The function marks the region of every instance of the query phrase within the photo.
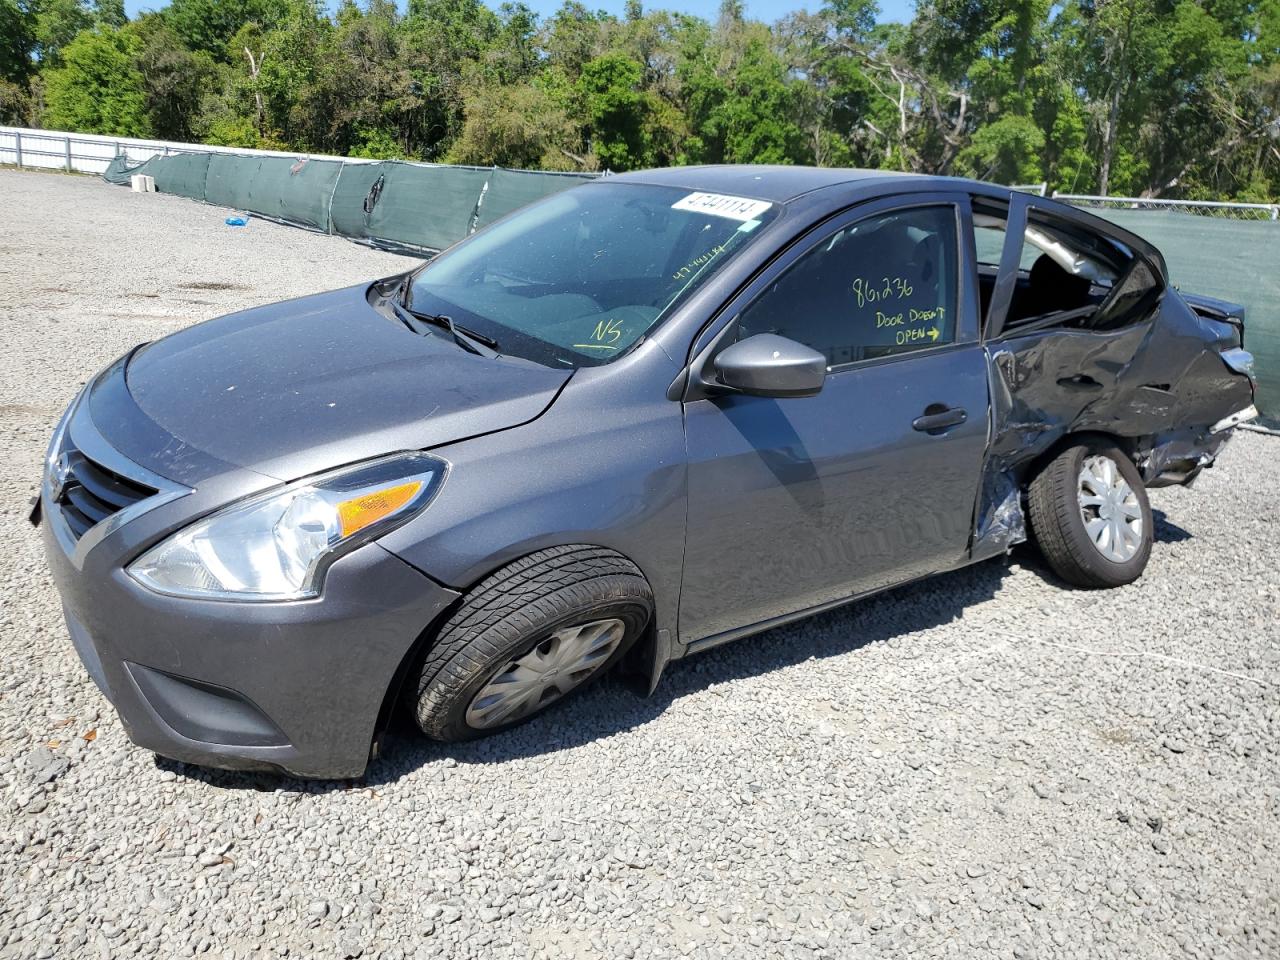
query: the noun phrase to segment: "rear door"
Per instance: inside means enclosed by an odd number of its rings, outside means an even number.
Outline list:
[[[682,640],[722,639],[769,620],[952,567],[966,558],[987,435],[988,369],[977,335],[978,296],[971,269],[972,241],[967,198],[934,193],[865,204],[817,229],[777,261],[721,315],[733,318],[720,344],[767,332],[789,337],[825,353],[829,366],[824,389],[811,399],[777,399],[736,395],[694,400],[686,404],[689,492],[688,543],[679,622]],[[720,331],[712,329],[699,340],[700,350]]]

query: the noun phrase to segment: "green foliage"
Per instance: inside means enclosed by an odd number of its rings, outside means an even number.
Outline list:
[[[621,53],[610,53],[584,63],[577,85],[577,91],[582,100],[586,118],[593,135],[592,144],[595,154],[605,167],[618,171],[624,171],[646,165],[647,146],[644,135],[649,105],[648,99],[641,88],[642,66]]]
[[[403,12],[388,0],[238,0],[174,0],[162,11],[127,22],[121,0],[0,0],[0,119],[94,131],[362,156],[565,169],[629,169],[678,163],[743,162],[880,167],[1050,184],[1066,191],[1275,201],[1280,187],[1280,0],[922,0],[910,25],[878,24],[876,0],[828,0],[813,13],[798,11],[769,26],[747,18],[742,0],[725,0],[714,21],[629,1],[620,18],[571,0],[542,21],[521,0],[408,0]]]
[[[1038,105],[1037,116],[1042,128],[1047,131],[1043,166],[1039,178],[1032,176],[1028,182],[1041,179],[1054,184],[1063,192],[1072,193],[1083,192],[1096,176],[1096,161],[1088,146],[1089,122],[1086,106],[1070,84],[1060,81],[1056,87],[1048,92]]]
[[[1032,182],[1040,175],[1042,168],[1040,160],[1046,140],[1045,135],[1032,118],[1010,112],[982,126],[974,134],[968,147],[960,152],[957,163],[961,171],[976,178],[1008,183]]]
[[[128,21],[123,0],[93,0],[94,19],[97,24],[112,27],[124,27]]]
[[[483,165],[493,164],[518,168],[576,169],[589,164],[571,151],[575,144],[576,132],[564,108],[557,105],[552,95],[535,85],[522,83],[508,86],[484,85],[469,92],[465,101],[466,118],[462,132],[445,158],[452,163]]]
[[[13,0],[0,0],[0,83],[15,88],[25,85],[34,70],[31,54],[36,42],[36,17],[30,8]],[[3,111],[4,94],[0,91],[0,111]],[[16,97],[16,92],[10,91],[9,96]]]
[[[735,70],[730,75],[703,77],[695,98],[695,115],[701,134],[700,156],[690,158],[696,162],[757,163],[789,164],[805,162],[807,145],[797,119],[803,108],[803,86],[789,77],[783,62],[768,48],[765,36],[758,31],[745,42]]]
[[[134,34],[118,28],[103,27],[79,33],[62,51],[62,65],[47,73],[45,123],[55,128],[112,135],[143,137],[150,136],[151,127],[146,108],[146,91],[144,78],[135,65],[141,44]]]
[[[263,28],[282,23],[286,14],[286,0],[172,0],[162,14],[189,49],[207,54],[224,62],[238,61],[242,54],[231,43],[239,31],[248,23]]]
[[[80,32],[93,26],[94,18],[92,10],[80,0],[39,0],[34,5],[36,51],[41,63],[54,68],[62,63],[62,51]]]
[[[124,28],[138,38],[139,44],[134,55],[135,64],[143,79],[145,105],[153,135],[162,139],[189,141],[204,136],[206,124],[201,116],[204,94],[219,81],[219,73],[213,60],[207,53],[191,51],[184,46],[177,34],[162,17],[150,13]]]
[[[234,147],[259,148],[260,140],[255,123],[249,117],[222,115],[211,120],[202,142],[212,145]]]

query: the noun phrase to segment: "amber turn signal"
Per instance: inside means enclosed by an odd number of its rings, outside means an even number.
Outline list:
[[[423,487],[422,481],[411,481],[341,502],[337,505],[340,519],[342,537],[347,537],[395,512],[412,500]]]

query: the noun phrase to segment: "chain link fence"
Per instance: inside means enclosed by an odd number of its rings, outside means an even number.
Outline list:
[[[1280,204],[1244,203],[1195,200],[1177,200],[1068,194],[1055,191],[1052,198],[1093,209],[1097,212],[1112,210],[1157,210],[1174,211],[1206,217],[1235,220],[1280,220]]]

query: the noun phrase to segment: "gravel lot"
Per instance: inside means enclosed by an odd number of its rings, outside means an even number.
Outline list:
[[[0,253],[0,660],[0,958],[23,957],[601,957],[1280,957],[1280,439],[1241,433],[1194,490],[1154,490],[1159,538],[1145,579],[1132,587],[1095,594],[1064,589],[1025,551],[673,664],[655,698],[642,700],[610,682],[521,730],[461,748],[398,735],[361,783],[316,783],[218,773],[167,763],[133,746],[73,653],[27,512],[48,433],[79,383],[134,344],[233,309],[395,272],[405,259],[262,222],[230,229],[221,210],[170,197],[139,195],[89,179],[0,171],[6,223]]]

